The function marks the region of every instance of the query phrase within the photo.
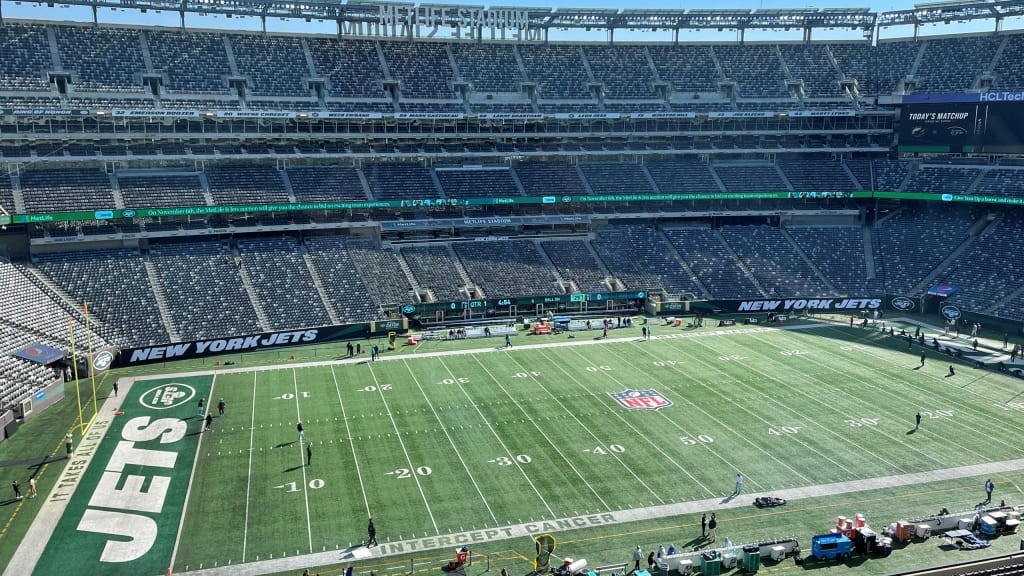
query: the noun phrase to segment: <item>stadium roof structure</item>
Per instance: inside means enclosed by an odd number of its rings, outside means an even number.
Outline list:
[[[265,32],[267,18],[336,21],[340,33],[349,33],[399,37],[434,36],[433,31],[423,35],[423,30],[440,28],[518,31],[524,39],[547,40],[549,29],[607,30],[612,41],[616,30],[676,30],[696,30],[707,29],[739,31],[741,40],[745,30],[803,30],[805,40],[809,40],[813,29],[846,29],[863,31],[866,37],[882,28],[913,25],[915,38],[921,25],[993,18],[997,31],[1005,18],[1024,16],[1024,0],[957,0],[916,5],[914,9],[875,13],[866,8],[808,8],[741,10],[715,9],[604,9],[570,8],[562,9],[502,6],[480,6],[446,4],[354,1],[276,0],[60,0],[59,4],[91,7],[96,22],[98,8],[180,13],[183,29],[186,13],[260,18]],[[48,6],[53,7],[57,2],[43,0]]]

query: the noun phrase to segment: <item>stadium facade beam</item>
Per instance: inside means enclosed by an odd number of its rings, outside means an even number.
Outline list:
[[[485,30],[518,32],[522,38],[549,39],[549,30],[627,30],[673,30],[678,38],[679,30],[738,30],[741,34],[747,29],[778,30],[801,29],[808,40],[815,29],[851,29],[877,33],[878,27],[913,26],[917,30],[921,25],[992,19],[997,29],[1004,18],[1024,15],[1024,0],[970,0],[919,4],[913,9],[876,13],[864,8],[755,10],[697,9],[598,9],[576,8],[559,9],[504,6],[470,6],[443,4],[418,4],[402,2],[374,2],[367,0],[294,0],[62,0],[61,4],[88,6],[96,13],[100,7],[126,10],[179,12],[183,23],[187,14],[259,17],[265,30],[267,18],[333,20],[344,31],[366,35],[419,37],[441,29],[470,30],[479,39]]]

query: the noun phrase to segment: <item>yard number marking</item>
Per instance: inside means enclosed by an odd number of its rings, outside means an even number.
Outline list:
[[[689,446],[700,444],[709,444],[715,442],[712,436],[702,434],[695,437],[683,436],[678,438],[682,444]]]
[[[617,444],[611,444],[606,447],[598,446],[592,449],[585,449],[584,452],[589,452],[593,454],[600,455],[606,455],[610,453],[623,453],[626,449],[622,446]]]
[[[275,488],[288,488],[285,492],[299,492],[298,483],[293,481],[284,484],[280,486],[275,486]],[[324,487],[325,483],[322,479],[317,478],[309,481],[308,484],[309,488],[318,490]]]
[[[487,462],[491,463],[495,463],[500,466],[511,466],[514,462],[518,462],[520,464],[528,464],[532,462],[532,458],[528,455],[524,454],[514,456],[513,458],[505,456],[501,456]]]
[[[390,472],[384,473],[387,475],[394,475],[396,478],[403,479],[411,478],[415,474],[419,476],[428,476],[432,474],[432,469],[427,466],[421,466],[413,470],[406,468],[400,468]]]

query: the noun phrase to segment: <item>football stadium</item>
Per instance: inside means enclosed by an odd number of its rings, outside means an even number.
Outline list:
[[[670,576],[691,574],[1024,575],[1024,262],[1024,0],[951,1],[886,12],[867,8],[546,8],[359,1],[199,0],[74,0],[58,3],[0,2],[0,489],[1,574],[460,576]]]

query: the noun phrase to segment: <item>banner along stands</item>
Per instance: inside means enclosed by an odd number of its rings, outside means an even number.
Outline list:
[[[261,351],[294,346],[329,343],[385,335],[390,331],[405,333],[408,329],[408,321],[404,318],[400,320],[381,321],[348,325],[341,325],[272,332],[253,335],[219,338],[124,349],[117,360],[117,366],[130,366],[149,363],[199,358],[219,355]]]

